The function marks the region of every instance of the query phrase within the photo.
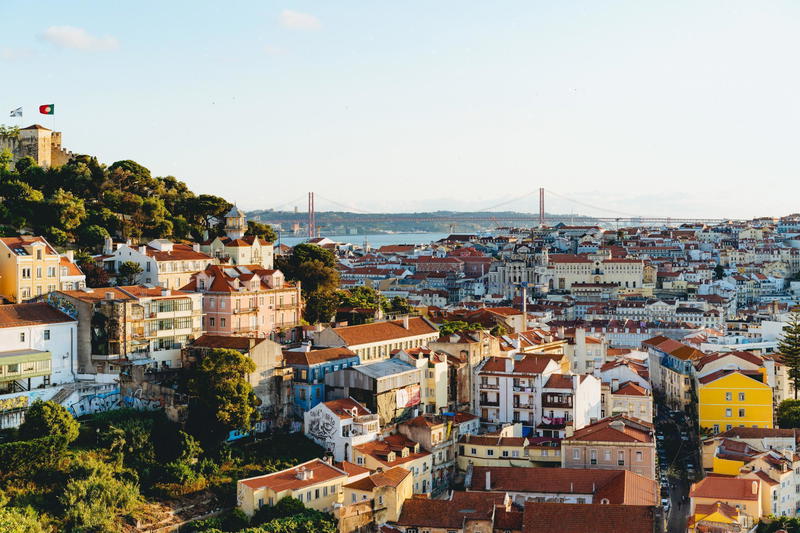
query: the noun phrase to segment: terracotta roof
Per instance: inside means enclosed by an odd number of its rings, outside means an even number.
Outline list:
[[[735,373],[748,377],[752,380],[762,382],[756,377],[764,379],[760,372],[754,371],[727,369],[721,369],[698,379],[699,384],[707,384]]]
[[[635,383],[629,381],[619,386],[619,388],[611,394],[617,395],[634,396],[650,396],[650,392],[646,389]]]
[[[320,459],[314,459],[289,469],[261,476],[238,480],[253,489],[269,488],[277,492],[288,490],[295,490],[330,480],[348,477],[346,472],[327,463]],[[311,478],[305,480],[299,479],[298,475],[301,469],[312,472]]]
[[[204,253],[195,251],[190,245],[180,244],[173,244],[172,251],[162,251],[148,245],[145,250],[146,255],[152,257],[157,261],[195,260],[206,260],[211,261],[212,258],[208,255]]]
[[[45,303],[22,303],[20,304],[14,304],[0,305],[0,328],[4,328],[28,326],[41,325],[69,322],[74,322],[75,320],[64,313],[56,309]]]
[[[234,349],[245,352],[251,350],[251,344],[254,346],[259,344],[266,339],[258,338],[235,336],[230,336],[203,334],[191,343],[191,347],[216,348]]]
[[[471,490],[484,491],[485,487],[486,472],[490,470],[491,490],[503,491],[574,494],[593,494],[598,499],[607,498],[610,503],[633,505],[656,505],[659,497],[659,489],[655,481],[625,470],[608,470],[532,467],[523,469],[512,467],[476,467],[473,468]]]
[[[781,437],[788,438],[795,438],[795,429],[765,428],[735,427],[719,434],[718,437],[738,438],[747,439],[756,439]]]
[[[33,124],[33,125],[23,128],[19,128],[22,130],[38,130],[53,131],[48,128],[42,126],[38,124]]]
[[[547,381],[544,386],[544,388],[570,389],[571,391],[573,388],[573,376],[564,374],[552,374]]]
[[[754,480],[726,477],[709,476],[697,483],[692,484],[690,492],[690,497],[709,498],[723,500],[757,500],[760,495],[760,491],[759,482]]]
[[[405,501],[400,516],[397,521],[398,525],[409,527],[440,528],[462,530],[465,518],[490,520],[496,505],[502,505],[506,496],[502,493],[485,493],[453,492],[450,500],[410,499]]]
[[[66,257],[62,256],[60,259],[60,266],[67,268],[67,276],[83,276],[84,274],[76,264],[72,262]]]
[[[393,487],[397,487],[404,479],[410,475],[410,471],[400,467],[394,467],[382,472],[377,472],[348,484],[346,487],[358,490],[371,492],[376,488],[384,487],[388,486]]]
[[[287,350],[283,352],[285,363],[291,365],[298,365],[307,366],[336,360],[353,358],[358,356],[352,351],[343,347],[336,348],[326,348],[318,350],[300,351]]]
[[[525,502],[522,533],[556,532],[561,533],[651,533],[657,530],[654,508],[650,506],[636,505],[547,503]]]
[[[45,244],[46,253],[49,255],[57,255],[57,252],[49,244],[44,237],[39,236],[21,235],[23,236],[11,237],[4,237],[0,238],[0,241],[4,243],[15,255],[20,255],[15,249],[24,248],[34,243],[41,243]],[[27,252],[21,255],[28,255]]]
[[[351,398],[344,398],[325,402],[323,404],[341,419],[346,419],[353,418],[353,410],[355,410],[357,416],[362,416],[371,414],[369,410],[359,403]]]
[[[340,469],[345,471],[349,477],[353,477],[362,474],[367,474],[371,471],[369,469],[348,461],[343,461],[339,462],[334,462],[334,466]]]
[[[78,300],[89,303],[95,303],[107,299],[106,296],[111,295],[113,300],[134,300],[136,297],[122,290],[118,287],[109,287],[89,288],[82,290],[60,291],[62,293]]]
[[[576,431],[572,436],[565,439],[567,441],[615,442],[629,442],[652,443],[653,439],[652,431],[653,427],[650,423],[640,420],[635,420],[623,415],[604,419],[584,427]]]
[[[413,317],[408,319],[409,329],[404,329],[402,320],[387,321],[361,325],[340,327],[332,330],[349,346],[354,346],[408,337],[438,333],[437,328],[421,317]]]

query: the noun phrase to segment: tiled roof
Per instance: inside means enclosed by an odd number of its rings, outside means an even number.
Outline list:
[[[545,383],[544,388],[570,389],[571,391],[573,388],[573,375],[557,374],[551,374],[547,382]]]
[[[67,276],[83,276],[84,274],[76,264],[72,262],[66,257],[62,256],[60,259],[60,266],[67,268]]]
[[[788,438],[795,438],[796,429],[763,428],[739,427],[735,427],[717,435],[720,437],[749,439],[776,438],[781,437]]]
[[[599,499],[606,498],[612,503],[635,505],[656,505],[659,497],[658,484],[654,481],[625,470],[606,470],[533,467],[529,468],[499,467],[477,467],[473,468],[473,475],[470,490],[485,491],[486,472],[490,471],[491,485],[490,489],[494,491],[504,491],[573,494],[593,494]]]
[[[369,410],[359,403],[351,398],[343,398],[324,402],[325,406],[341,419],[346,419],[353,418],[353,412],[355,411],[357,416],[362,416],[371,414]]]
[[[45,253],[49,255],[57,255],[57,253],[49,244],[44,237],[39,236],[21,235],[23,236],[11,237],[4,237],[0,238],[0,241],[4,243],[15,255],[20,255],[20,254],[15,251],[20,248],[24,248],[29,246],[34,243],[41,243],[45,244]],[[22,255],[27,255],[27,251],[26,253]]]
[[[296,490],[304,487],[339,478],[347,478],[346,472],[327,463],[320,459],[314,459],[289,469],[261,476],[249,478],[239,481],[253,489],[258,489],[267,487],[277,492],[288,490]],[[310,479],[299,479],[298,475],[301,469],[312,472]]]
[[[61,291],[64,294],[81,301],[89,303],[95,303],[107,299],[106,296],[110,295],[112,300],[135,300],[136,298],[132,295],[122,290],[118,287],[100,287],[98,288],[89,288],[81,290]]]
[[[699,383],[704,385],[733,374],[740,374],[756,381],[762,381],[756,378],[764,378],[758,371],[754,371],[727,369],[721,369],[698,379]]]
[[[437,328],[421,317],[413,317],[408,319],[409,327],[405,330],[402,320],[379,322],[354,326],[349,326],[334,328],[333,331],[344,341],[347,346],[354,346],[410,337],[438,333]]]
[[[653,443],[652,428],[652,424],[639,420],[634,420],[624,416],[616,416],[601,420],[577,430],[573,435],[564,440],[571,441],[612,442],[628,442]]]
[[[480,519],[487,520],[491,519],[495,506],[503,504],[506,495],[502,493],[484,493],[454,492],[449,500],[409,499],[405,501],[401,514],[397,521],[398,525],[409,527],[435,528],[461,530],[465,519]]]
[[[635,383],[630,381],[619,386],[619,388],[611,394],[617,395],[634,396],[649,396],[650,392],[646,389]]]
[[[230,336],[203,334],[191,343],[191,347],[218,348],[232,349],[242,351],[249,351],[251,347],[251,343],[256,346],[266,339],[260,338],[256,338],[236,336]]]
[[[561,533],[650,533],[657,531],[654,507],[641,505],[587,504],[525,502],[522,533],[556,532]]]
[[[759,481],[728,477],[713,477],[709,476],[691,486],[690,497],[709,498],[723,500],[756,500],[760,497],[759,486]]]
[[[343,461],[339,462],[334,462],[334,466],[340,469],[345,471],[349,477],[353,477],[362,474],[367,474],[371,471],[369,469],[348,461]]]
[[[145,250],[146,255],[152,257],[157,261],[195,260],[206,260],[211,261],[212,258],[208,255],[204,253],[195,251],[190,245],[180,244],[173,244],[172,250],[168,251],[162,251],[152,247],[147,246]]]
[[[410,475],[410,471],[400,467],[395,467],[382,472],[377,472],[348,484],[346,487],[353,489],[370,492],[377,488],[389,486],[392,487],[397,487],[404,479]]]
[[[341,347],[335,348],[326,348],[317,350],[301,351],[287,350],[283,352],[285,363],[290,364],[307,366],[332,361],[357,357],[355,353],[347,348]]]
[[[22,303],[14,304],[0,305],[0,328],[4,328],[42,325],[75,321],[74,319],[45,303]]]

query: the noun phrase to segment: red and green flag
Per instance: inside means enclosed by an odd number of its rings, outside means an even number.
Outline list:
[[[46,105],[41,105],[39,106],[39,110],[40,114],[53,115],[54,113],[54,104],[44,104]]]

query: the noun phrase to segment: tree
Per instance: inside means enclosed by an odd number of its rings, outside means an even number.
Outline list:
[[[77,197],[71,192],[66,191],[63,189],[58,189],[48,201],[48,206],[52,211],[52,216],[56,226],[68,231],[77,228],[85,219],[87,215],[83,199]]]
[[[60,404],[50,401],[44,402],[37,400],[30,407],[26,413],[24,422],[19,428],[19,434],[20,438],[27,440],[48,436],[63,436],[70,443],[77,439],[79,432],[79,424],[69,412]]]
[[[231,430],[250,430],[257,417],[257,409],[259,402],[247,378],[256,368],[252,359],[235,350],[225,349],[214,349],[205,354],[193,370],[189,382],[189,390],[191,398],[189,409],[189,425],[202,442],[219,443],[225,439]]]
[[[12,507],[0,507],[0,531],[7,533],[45,533],[45,529],[39,517],[30,509],[23,509]]]
[[[410,314],[415,312],[414,307],[409,303],[407,299],[399,296],[395,296],[390,300],[386,309],[385,310],[390,313],[401,314]]]
[[[97,225],[89,225],[81,228],[78,233],[79,237],[79,243],[83,246],[87,247],[91,249],[98,250],[105,242],[106,238],[111,237],[105,227]]]
[[[504,325],[500,324],[496,324],[495,326],[491,328],[490,333],[491,335],[496,336],[502,336],[507,334],[508,333],[507,329]]]
[[[777,416],[778,424],[780,428],[787,429],[800,428],[800,400],[794,399],[788,399],[781,402],[778,407]]]
[[[139,283],[139,277],[143,271],[142,267],[138,263],[131,261],[126,261],[119,265],[117,276],[117,285],[134,285]]]
[[[278,238],[277,233],[271,225],[249,220],[247,223],[247,235],[254,235],[264,240],[269,243],[274,243]]]
[[[440,335],[445,336],[450,335],[457,332],[474,331],[482,330],[484,328],[479,324],[472,324],[462,321],[448,321],[439,326]]]
[[[335,290],[338,286],[340,277],[339,273],[336,269],[326,266],[322,261],[316,260],[309,260],[299,264],[295,271],[294,279],[301,282],[302,291],[304,295],[310,295],[319,292],[326,292]]]
[[[791,314],[787,323],[783,328],[783,334],[777,345],[778,350],[782,357],[783,363],[787,368],[787,375],[794,389],[794,398],[798,399],[798,386],[800,386],[800,313],[794,313]]]
[[[94,262],[87,263],[83,263],[80,267],[86,278],[86,285],[91,288],[104,287],[109,286],[110,280],[108,273],[103,267]]]
[[[304,317],[307,322],[312,324],[328,322],[332,320],[339,305],[339,295],[334,291],[318,291],[308,296],[305,302]]]
[[[7,171],[10,167],[10,165],[13,160],[13,155],[7,148],[0,151],[0,171]]]
[[[721,264],[717,264],[714,269],[714,277],[717,281],[723,278],[725,274],[725,270],[723,266]]]

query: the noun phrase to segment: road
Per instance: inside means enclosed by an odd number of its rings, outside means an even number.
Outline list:
[[[658,448],[660,469],[667,472],[667,484],[662,484],[662,497],[668,497],[670,501],[670,509],[667,516],[667,532],[672,533],[686,533],[690,507],[688,496],[690,486],[702,468],[697,437],[687,418],[681,414],[662,409],[656,419],[656,430],[658,435],[664,437],[658,439]],[[694,475],[688,471],[687,464],[694,465]]]

